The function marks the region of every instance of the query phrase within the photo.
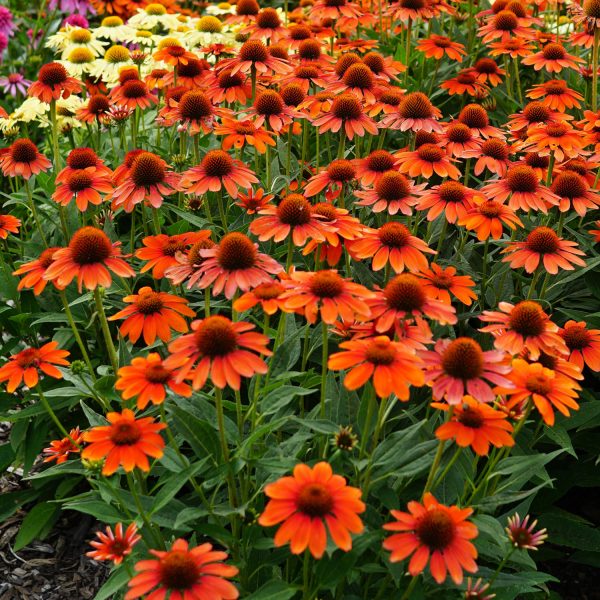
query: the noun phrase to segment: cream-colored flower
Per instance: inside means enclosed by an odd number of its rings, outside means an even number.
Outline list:
[[[90,73],[95,62],[96,58],[91,50],[85,47],[78,47],[70,50],[67,56],[62,60],[57,61],[65,67],[70,76],[81,79],[84,74]]]
[[[107,49],[104,57],[95,61],[90,72],[92,76],[100,78],[107,83],[114,83],[118,81],[119,73],[124,66],[133,65],[130,52],[125,46],[119,45],[114,45]]]
[[[222,15],[235,14],[236,10],[235,5],[232,5],[226,2],[223,2],[218,4],[212,4],[207,7],[205,11],[206,15]]]
[[[146,29],[153,29],[159,25],[168,30],[175,30],[179,27],[178,14],[169,14],[164,6],[160,4],[149,4],[144,8],[138,9],[137,13],[129,19],[128,23],[131,27]]]
[[[23,122],[27,123],[38,120],[46,114],[50,109],[50,105],[42,102],[34,97],[26,99],[9,117],[15,122]]]
[[[127,24],[125,24],[121,18],[117,16],[110,16],[103,19],[100,26],[94,29],[95,37],[109,40],[113,42],[117,42],[125,38],[134,28]]]

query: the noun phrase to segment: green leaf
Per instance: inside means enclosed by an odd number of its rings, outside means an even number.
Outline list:
[[[0,473],[5,471],[7,467],[11,465],[15,458],[15,453],[10,443],[0,445]]]
[[[203,468],[209,458],[207,457],[202,460],[181,470],[180,472],[172,474],[166,481],[154,498],[154,504],[151,515],[157,512],[171,501],[185,484]]]
[[[60,510],[59,506],[45,502],[42,502],[33,507],[27,514],[22,523],[14,543],[14,550],[17,551],[23,548],[37,537],[48,525],[52,521],[57,517]]]
[[[273,414],[290,404],[296,396],[303,396],[308,395],[314,392],[314,390],[288,385],[282,385],[269,393],[264,397],[260,403],[260,413],[264,416]]]
[[[217,465],[221,455],[219,440],[213,427],[177,406],[171,406],[170,411],[174,419],[175,428],[190,445],[196,455],[200,458],[209,455]]]
[[[85,495],[77,499],[64,502],[63,507],[66,510],[72,510],[93,516],[100,521],[110,524],[114,524],[122,520],[122,515],[115,509],[111,506],[100,500],[95,499],[90,495]]]
[[[93,600],[108,600],[114,597],[117,592],[125,587],[130,577],[125,568],[119,568],[112,572],[109,578],[100,589]]]
[[[258,590],[250,595],[246,596],[246,600],[288,600],[294,596],[297,592],[296,588],[282,581],[271,581],[263,586]]]

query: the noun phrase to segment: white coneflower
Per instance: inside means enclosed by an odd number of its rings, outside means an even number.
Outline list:
[[[102,21],[100,26],[94,29],[94,33],[97,38],[109,40],[113,42],[113,43],[123,39],[135,29],[124,22],[120,17],[112,15],[104,18]]]

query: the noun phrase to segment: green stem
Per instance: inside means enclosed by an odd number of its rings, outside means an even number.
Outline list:
[[[38,395],[42,405],[50,417],[57,427],[63,437],[67,438],[78,448],[80,448],[79,444],[76,443],[58,418],[42,391],[41,385],[38,383],[37,387]]]
[[[325,418],[326,398],[327,369],[328,349],[328,325],[322,320],[322,362],[321,385],[320,411],[319,413],[321,419]]]
[[[489,585],[491,589],[493,584],[510,558],[514,551],[515,547],[511,545],[510,549],[498,566],[496,570],[492,576],[489,581]]]
[[[126,474],[127,482],[139,515],[144,523],[149,532],[151,532],[153,538],[159,549],[165,549],[164,541],[160,533],[150,520],[144,509],[136,487],[135,482],[131,473],[127,472]]]
[[[592,109],[595,113],[597,109],[598,85],[598,56],[600,41],[600,30],[597,26],[594,30],[594,38],[592,56],[592,67],[593,71],[592,76]]]
[[[415,577],[412,577],[411,581],[405,592],[402,596],[400,600],[408,600],[411,596],[412,593],[415,587],[417,582],[418,576],[413,576]]]
[[[39,233],[44,245],[48,248],[48,244],[39,219],[29,182],[26,178],[24,181],[24,185],[32,215]]]
[[[430,491],[434,482],[435,476],[440,464],[443,454],[446,442],[446,440],[440,440],[437,451],[430,469],[423,493],[423,496]],[[447,413],[446,423],[450,422],[455,408],[451,405]]]
[[[100,289],[99,286],[95,288],[93,293],[94,297],[99,320],[102,330],[114,375],[117,376],[118,370],[118,362],[117,355],[110,331],[103,305]]]

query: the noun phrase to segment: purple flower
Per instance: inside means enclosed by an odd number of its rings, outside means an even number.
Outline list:
[[[8,45],[8,39],[7,35],[1,32],[0,33],[0,62],[2,62],[2,55],[7,47]]]
[[[26,95],[28,87],[31,83],[31,81],[25,79],[23,75],[19,73],[12,73],[7,76],[0,77],[0,87],[4,92],[9,94],[15,98],[18,94]]]
[[[14,29],[13,16],[10,10],[4,6],[0,6],[0,33],[7,37],[11,37]]]
[[[52,10],[57,9],[62,12],[66,13],[84,15],[88,13],[95,14],[95,12],[89,0],[50,0],[49,7]]]
[[[88,20],[82,15],[78,14],[72,14],[63,20],[63,26],[69,25],[73,27],[88,28],[89,24]]]

